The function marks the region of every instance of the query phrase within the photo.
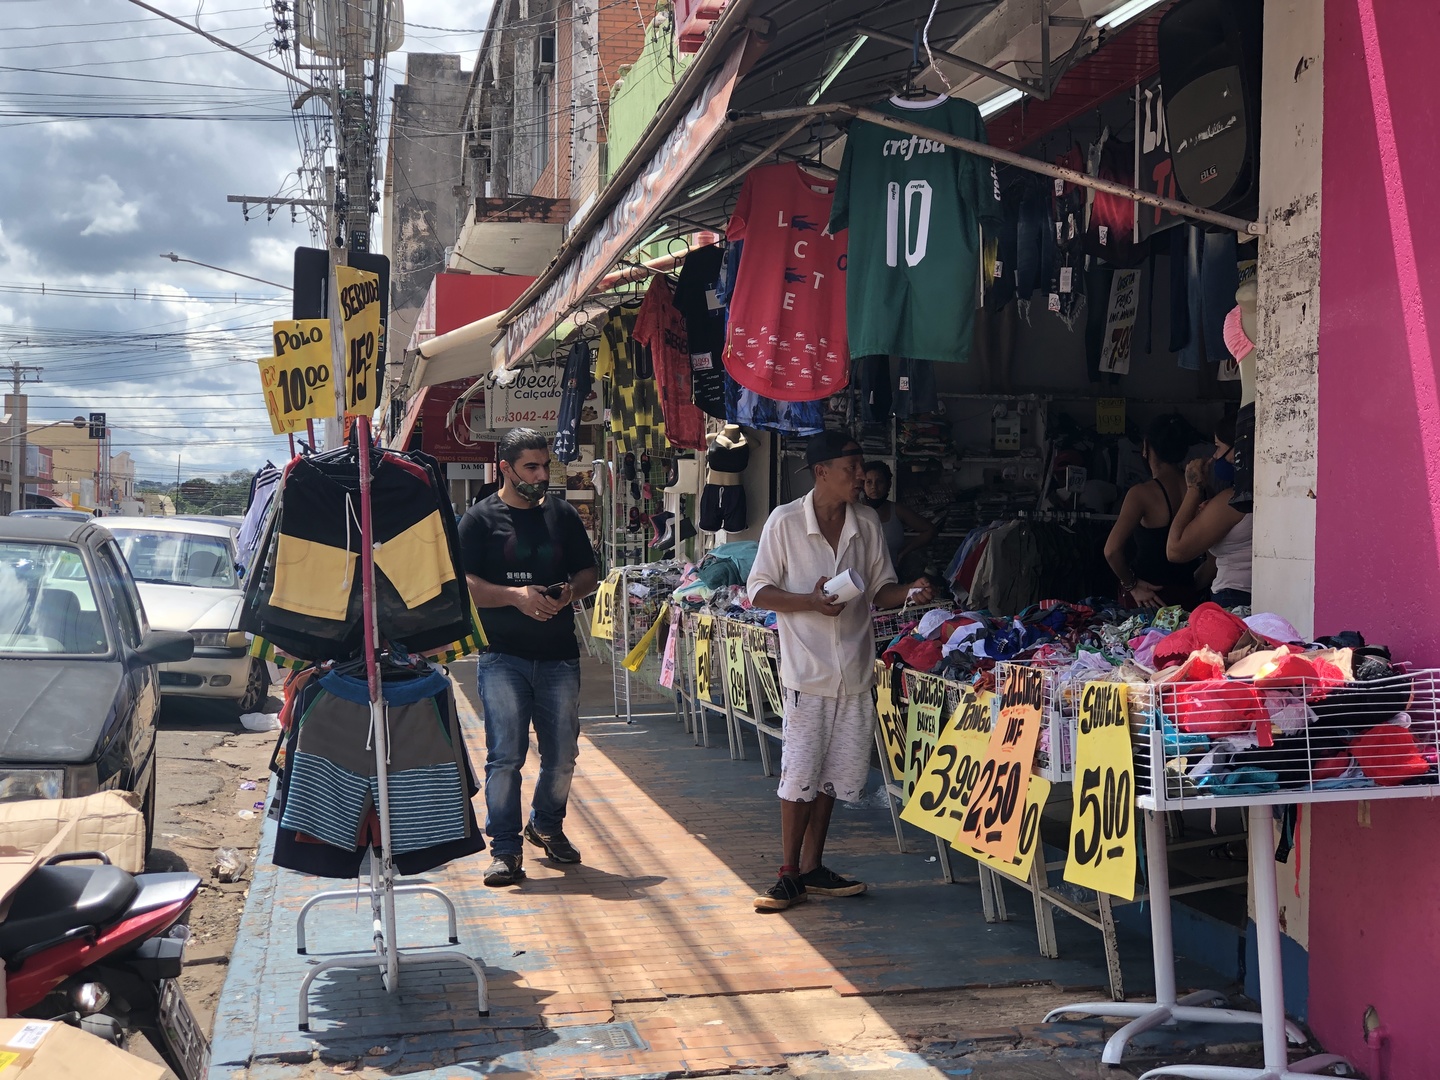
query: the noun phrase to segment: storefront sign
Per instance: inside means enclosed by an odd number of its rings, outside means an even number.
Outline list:
[[[1110,295],[1099,367],[1102,372],[1128,375],[1130,368],[1133,330],[1138,312],[1140,295],[1140,276],[1137,270],[1121,270],[1114,274]]]
[[[1137,157],[1136,186],[1140,190],[1174,200],[1181,197],[1174,175],[1165,120],[1160,79],[1156,76],[1136,88],[1136,129],[1139,134],[1136,144]],[[1138,224],[1139,237],[1142,241],[1157,232],[1182,223],[1184,219],[1160,208],[1139,205]]]
[[[493,431],[527,426],[543,433],[556,431],[562,387],[563,368],[556,364],[544,364],[518,371],[509,385],[496,386],[492,377],[486,383],[486,425]]]
[[[765,701],[771,711],[777,714],[783,715],[783,700],[775,669],[775,663],[766,651],[766,631],[759,627],[746,627],[746,643],[750,661],[762,691]]]
[[[714,624],[713,616],[696,616],[695,653],[694,659],[695,671],[695,690],[697,699],[701,701],[711,701],[711,646]]]
[[[345,266],[335,266],[335,272],[344,336],[344,387],[345,416],[370,416],[377,406],[379,398],[378,375],[379,350],[382,337],[380,279],[378,274]]]
[[[599,585],[592,614],[591,633],[592,639],[613,640],[615,598],[619,582],[619,572],[613,572]]]
[[[1050,781],[1042,777],[1032,775],[1029,780],[1021,820],[1016,854],[1010,860],[1002,860],[983,852],[960,845],[956,845],[956,850],[968,855],[990,868],[1024,882],[1029,878],[1036,853],[1039,846],[1039,825],[1042,812],[1052,786]]]
[[[684,114],[678,118],[667,137],[633,179],[606,218],[552,280],[506,327],[505,352],[510,361],[519,362],[538,346],[547,333],[591,294],[595,286],[637,243],[663,205],[705,159],[710,148],[726,129],[726,115],[748,37],[735,42],[722,66],[706,82]]]
[[[908,751],[905,765],[903,785],[904,801],[908,803],[924,768],[941,734],[941,719],[945,703],[945,683],[939,677],[912,671],[907,673],[908,685],[907,740]]]
[[[904,777],[907,752],[905,719],[893,693],[892,669],[882,661],[877,660],[875,670],[877,707],[882,743],[889,767],[889,775],[893,778]]]
[[[1012,860],[1018,850],[1023,812],[1022,792],[1026,791],[1042,720],[1043,694],[1043,672],[1017,664],[1007,668],[1001,691],[1000,714],[991,735],[976,787],[957,837],[960,842],[1004,861]]]
[[[748,679],[746,669],[744,639],[737,633],[725,633],[723,637],[725,656],[725,666],[724,675],[727,698],[733,709],[743,713],[750,712],[750,700]]]
[[[489,466],[481,462],[449,462],[446,466],[446,475],[449,480],[462,480],[485,481],[485,471]]]
[[[961,699],[927,761],[911,798],[906,802],[901,816],[903,820],[949,840],[953,839],[962,823],[965,811],[981,770],[991,731],[994,694],[963,687]]]
[[[1124,684],[1093,682],[1085,686],[1080,703],[1069,851],[1063,878],[1068,882],[1126,899],[1133,899],[1136,875],[1135,796],[1133,760],[1128,710],[1128,690]]]

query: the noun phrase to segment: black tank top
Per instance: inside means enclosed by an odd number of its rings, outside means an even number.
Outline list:
[[[1137,526],[1134,533],[1135,556],[1132,562],[1132,571],[1138,579],[1159,587],[1193,584],[1195,561],[1179,564],[1170,562],[1165,555],[1170,523],[1173,518],[1174,511],[1168,493],[1158,477],[1152,480],[1160,487],[1167,509],[1167,523],[1159,527]]]

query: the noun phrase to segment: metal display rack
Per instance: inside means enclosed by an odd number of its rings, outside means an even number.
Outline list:
[[[373,957],[343,957],[327,960],[309,969],[300,985],[298,997],[299,1030],[309,1031],[309,991],[317,976],[333,970],[370,970],[378,965],[386,991],[393,994],[399,990],[401,966],[446,960],[467,966],[476,978],[479,1016],[488,1016],[487,986],[483,968],[470,955],[457,951],[426,952],[418,957],[402,953],[397,944],[395,905],[396,893],[437,895],[444,903],[448,914],[449,944],[458,944],[456,911],[452,901],[439,889],[428,885],[397,885],[392,850],[388,783],[389,731],[378,663],[379,638],[376,605],[370,462],[370,429],[367,417],[357,417],[361,528],[361,563],[365,657],[368,686],[371,737],[375,753],[381,850],[369,850]],[[328,891],[310,897],[297,917],[297,952],[306,954],[305,918],[312,909],[321,903],[354,902],[353,891]]]
[[[1244,809],[1248,817],[1250,874],[1253,881],[1261,1008],[1260,1014],[1207,1006],[1222,996],[1210,990],[1176,998],[1167,865],[1163,858],[1148,857],[1151,896],[1167,900],[1150,904],[1157,999],[1154,1003],[1080,1003],[1053,1010],[1047,1020],[1070,1014],[1129,1018],[1108,1042],[1101,1060],[1117,1065],[1129,1040],[1139,1033],[1170,1022],[1257,1022],[1262,1028],[1263,1064],[1258,1068],[1190,1065],[1163,1066],[1145,1073],[1141,1079],[1166,1076],[1216,1080],[1296,1080],[1337,1064],[1353,1068],[1344,1057],[1324,1053],[1290,1063],[1287,1043],[1304,1044],[1305,1038],[1285,1017],[1278,895],[1271,840],[1274,805],[1440,796],[1440,778],[1434,763],[1440,751],[1440,670],[1421,670],[1363,683],[1339,683],[1302,676],[1261,680],[1218,679],[1131,689],[1132,713],[1143,717],[1136,739],[1137,806],[1146,813],[1146,856],[1163,849],[1164,831],[1160,810],[1233,807]],[[1277,737],[1270,732],[1273,722],[1295,733]]]

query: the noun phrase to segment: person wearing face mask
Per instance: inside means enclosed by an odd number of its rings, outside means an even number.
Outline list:
[[[1172,520],[1166,546],[1167,558],[1172,562],[1182,562],[1209,554],[1214,560],[1215,576],[1211,586],[1211,600],[1226,608],[1249,606],[1251,602],[1251,571],[1253,516],[1229,505],[1234,492],[1235,417],[1229,414],[1217,424],[1214,432],[1215,452],[1211,459],[1189,461],[1185,470],[1186,493]]]
[[[546,438],[528,427],[509,430],[496,448],[502,480],[500,490],[470,507],[458,527],[461,555],[468,586],[489,644],[478,660],[478,687],[483,709],[487,750],[485,793],[493,859],[483,878],[487,886],[513,885],[524,877],[521,808],[521,775],[533,722],[542,762],[523,837],[557,863],[579,863],[582,857],[562,831],[578,751],[580,667],[572,604],[596,590],[597,576],[594,552],[577,511],[566,500],[547,497],[550,455]]]
[[[866,504],[875,510],[881,524],[885,542],[897,575],[901,573],[905,558],[913,552],[923,550],[934,541],[938,531],[932,523],[909,509],[889,499],[893,478],[890,466],[881,460],[865,463],[864,495]],[[907,529],[912,535],[907,539]]]

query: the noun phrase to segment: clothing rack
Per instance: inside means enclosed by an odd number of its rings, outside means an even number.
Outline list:
[[[455,904],[440,889],[427,885],[396,885],[392,851],[388,783],[389,744],[385,702],[382,691],[378,658],[379,642],[376,600],[371,488],[371,446],[369,418],[363,416],[355,418],[359,465],[361,532],[360,556],[363,608],[365,670],[367,674],[371,736],[375,753],[381,850],[369,849],[373,958],[340,957],[319,963],[307,972],[299,988],[299,1030],[309,1031],[308,995],[312,984],[321,973],[337,970],[370,970],[377,962],[386,991],[393,994],[399,990],[401,966],[449,960],[468,967],[475,976],[480,1017],[488,1016],[487,984],[482,966],[468,954],[452,950],[411,955],[400,952],[396,932],[395,897],[397,893],[434,895],[440,898],[448,912],[449,944],[459,944]],[[297,917],[297,953],[306,955],[305,919],[311,909],[323,903],[355,901],[353,891],[325,891],[309,898]]]

